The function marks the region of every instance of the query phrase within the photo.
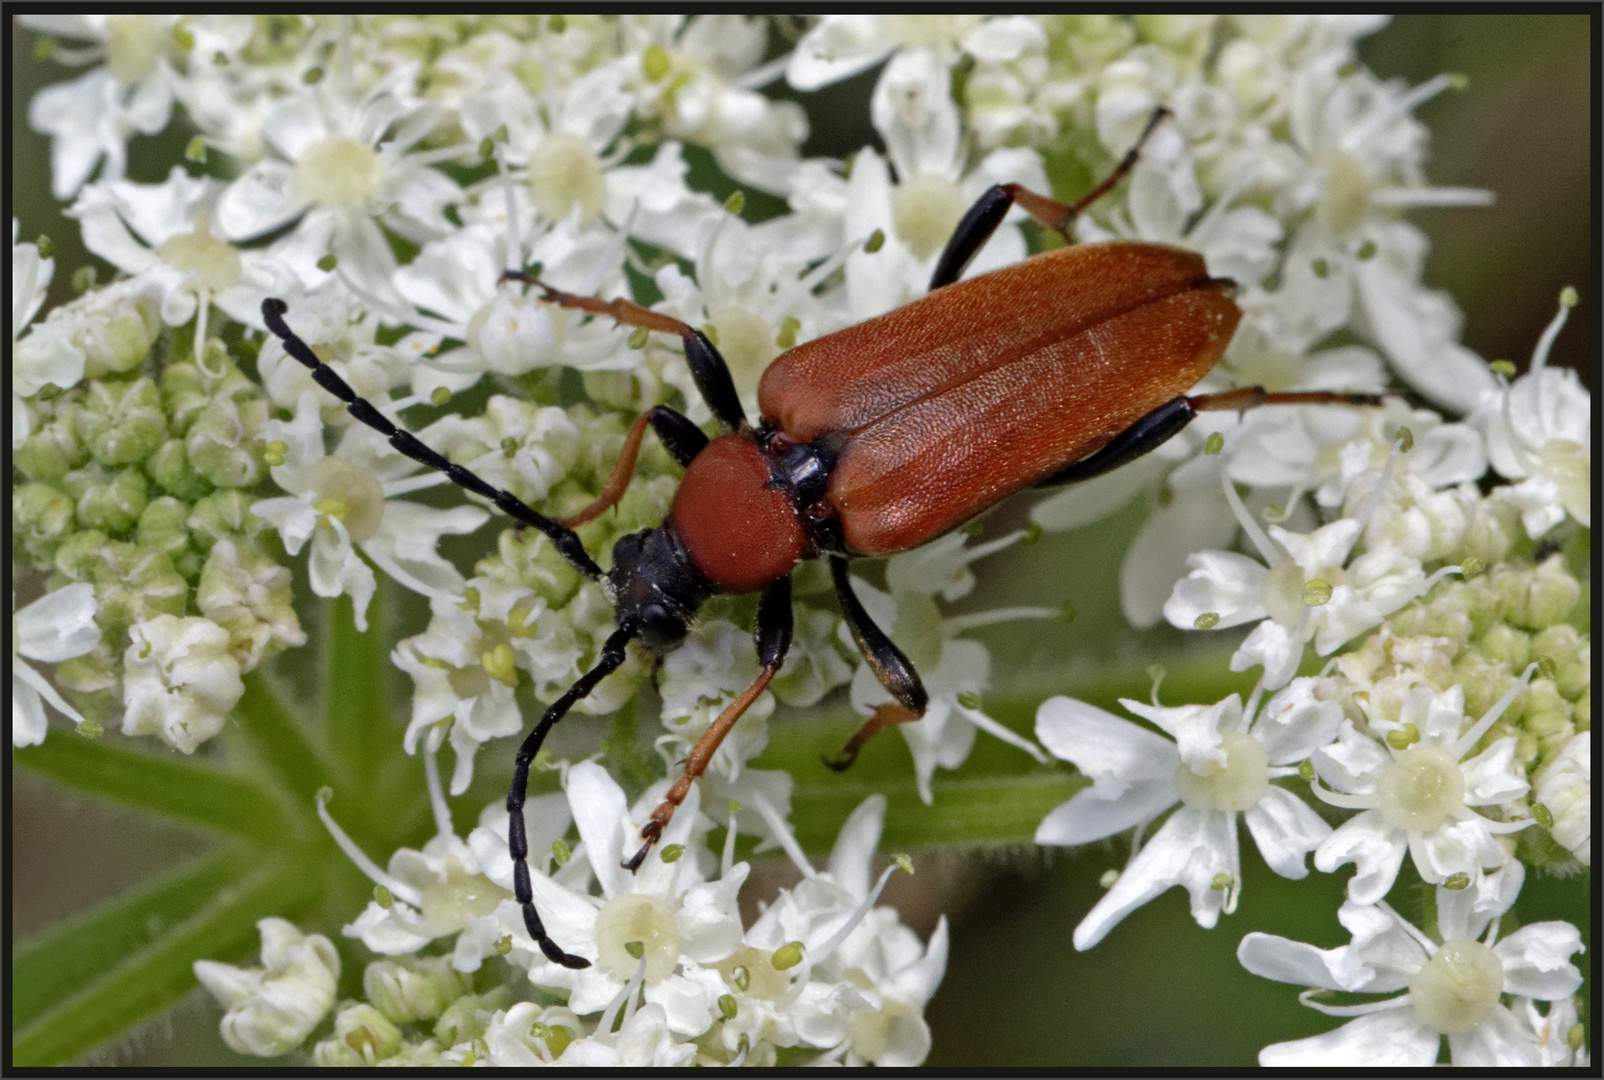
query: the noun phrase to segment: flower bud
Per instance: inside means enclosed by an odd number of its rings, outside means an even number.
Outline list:
[[[455,1046],[482,1037],[493,1014],[498,1010],[506,1008],[512,999],[510,988],[503,986],[497,986],[483,994],[462,996],[449,1003],[442,1012],[433,1030],[437,1039],[447,1046]]]
[[[69,473],[63,482],[69,492],[77,495],[76,517],[80,525],[112,534],[125,533],[132,529],[149,501],[148,483],[142,470],[132,467],[111,470],[93,466]]]
[[[230,650],[245,673],[255,669],[262,661],[286,648],[305,644],[306,638],[293,608],[292,577],[289,571],[253,545],[224,540],[215,544],[207,557],[196,587],[195,604],[202,614],[229,632]]]
[[[184,440],[177,438],[169,438],[151,456],[144,467],[162,489],[174,496],[187,501],[196,500],[213,490],[213,485],[190,463]]]
[[[71,535],[76,519],[74,503],[65,493],[47,483],[28,483],[14,489],[12,497],[13,524],[12,529],[13,545],[19,543],[31,562],[44,565],[52,561],[61,543]]]
[[[80,468],[89,460],[87,451],[77,432],[76,417],[81,408],[75,403],[70,407],[59,410],[57,415],[36,427],[14,454],[14,464],[28,479],[52,482],[59,482],[70,470]]]
[[[336,1015],[333,1036],[318,1043],[313,1052],[313,1064],[320,1066],[371,1067],[397,1053],[402,1048],[402,1038],[398,1029],[378,1009],[368,1004],[353,1004],[344,1008]]]
[[[75,323],[72,334],[73,344],[83,351],[85,358],[85,378],[91,378],[132,370],[146,358],[161,329],[159,311],[154,299],[133,291],[128,281],[89,293],[72,307],[71,317]]]
[[[201,567],[198,554],[189,547],[188,540],[189,536],[186,524],[191,508],[171,496],[162,496],[150,502],[140,516],[136,532],[137,542],[142,546],[166,552],[173,563],[176,570],[187,579],[192,579]]]
[[[1527,575],[1521,575],[1523,588],[1512,591],[1506,589],[1505,596],[1509,603],[1508,616],[1511,622],[1536,630],[1563,622],[1575,606],[1580,596],[1580,585],[1564,568],[1562,557],[1555,554]]]
[[[266,528],[266,524],[249,511],[249,507],[253,499],[236,489],[224,489],[197,500],[188,521],[191,532],[191,543],[204,554],[219,540],[230,539],[240,542],[252,540]]]
[[[215,401],[189,429],[185,443],[189,459],[199,473],[217,487],[249,487],[260,481],[265,471],[261,433],[268,418],[266,401],[259,399],[237,402],[228,397]]]
[[[193,968],[198,979],[228,1011],[221,1024],[224,1041],[236,1052],[261,1056],[280,1056],[301,1044],[332,1006],[340,967],[339,957],[331,942],[321,935],[305,935],[285,920],[270,917],[257,923],[262,936],[262,967],[243,969],[209,960],[196,961]]]
[[[166,419],[155,383],[146,377],[129,382],[95,381],[88,383],[84,407],[75,417],[78,433],[94,459],[104,465],[124,465],[144,461],[159,447],[167,436]]]
[[[386,1018],[397,1024],[434,1020],[467,989],[462,976],[450,967],[450,957],[404,957],[397,961],[385,960],[369,964],[364,973],[363,986],[366,997]]]

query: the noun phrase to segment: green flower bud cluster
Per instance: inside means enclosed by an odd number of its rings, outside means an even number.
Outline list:
[[[1493,706],[1515,684],[1530,663],[1539,663],[1539,670],[1484,739],[1484,743],[1510,735],[1517,738],[1516,760],[1533,776],[1578,732],[1590,730],[1590,635],[1569,623],[1582,589],[1557,555],[1538,565],[1506,563],[1470,580],[1443,584],[1425,601],[1411,605],[1390,617],[1382,630],[1339,659],[1338,668],[1354,682],[1369,684],[1405,668],[1439,693],[1457,684],[1464,690],[1466,716],[1477,718]]]
[[[142,299],[113,284],[61,309],[73,322],[74,342],[90,356],[86,381],[64,391],[43,394],[29,401],[31,433],[13,458],[24,481],[12,489],[14,560],[52,575],[53,586],[81,580],[95,585],[102,642],[94,651],[58,665],[58,681],[86,714],[109,719],[116,711],[129,626],[161,615],[203,615],[225,628],[242,671],[254,669],[266,656],[306,640],[290,603],[292,581],[257,538],[266,525],[248,512],[265,475],[263,428],[270,413],[262,390],[236,367],[220,339],[207,341],[202,364],[188,359],[181,334],[161,343],[159,321]]]

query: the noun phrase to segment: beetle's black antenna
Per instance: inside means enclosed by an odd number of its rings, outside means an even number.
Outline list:
[[[600,681],[625,662],[627,643],[639,634],[638,625],[628,620],[606,640],[597,664],[583,675],[545,711],[540,721],[524,740],[515,759],[514,772],[507,799],[509,818],[509,850],[513,861],[514,891],[521,908],[526,929],[548,959],[565,967],[576,969],[589,967],[590,961],[562,950],[547,934],[534,905],[527,858],[528,846],[523,812],[529,769],[551,727],[567,713],[574,703],[587,696]]]
[[[281,340],[287,353],[310,370],[315,381],[345,404],[351,415],[385,437],[397,451],[445,475],[462,488],[488,499],[522,526],[533,526],[551,539],[559,553],[583,575],[592,580],[600,580],[604,573],[590,557],[573,531],[535,511],[509,492],[490,484],[462,466],[453,463],[392,422],[367,400],[361,397],[332,369],[320,362],[309,346],[290,329],[282,317],[289,308],[283,300],[269,297],[263,300],[261,310],[268,330]]]

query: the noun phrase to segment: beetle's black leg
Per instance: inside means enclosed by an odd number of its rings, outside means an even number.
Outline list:
[[[1066,204],[1013,183],[996,185],[987,190],[961,219],[936,265],[928,288],[933,290],[957,281],[966,267],[999,226],[1009,210],[1016,203],[1043,227],[1059,233],[1067,243],[1073,242],[1069,232],[1070,225],[1081,212],[1108,191],[1134,167],[1142,146],[1159,122],[1171,113],[1161,105],[1155,110],[1141,134],[1107,178],[1074,204]]]
[[[634,625],[624,625],[606,640],[597,664],[583,675],[545,711],[540,721],[525,738],[515,758],[514,772],[506,803],[509,815],[509,851],[513,861],[514,893],[520,905],[526,929],[548,959],[568,968],[586,968],[589,960],[565,952],[547,936],[534,904],[527,858],[528,848],[523,810],[525,804],[529,769],[551,727],[566,714],[575,702],[587,696],[602,679],[622,665],[627,656],[627,644],[638,633]]]
[[[1255,385],[1215,394],[1177,397],[1145,415],[1099,450],[1038,483],[1037,487],[1051,487],[1087,480],[1111,471],[1153,450],[1177,433],[1201,411],[1242,410],[1263,405],[1345,405],[1372,406],[1382,404],[1382,395],[1323,391],[1270,393]]]
[[[561,524],[569,528],[576,528],[596,518],[618,502],[624,493],[631,478],[647,424],[651,426],[670,453],[681,466],[687,466],[709,441],[706,435],[685,416],[666,406],[658,405],[639,416],[629,430],[617,464],[607,483],[594,501],[577,514],[562,519]]]
[[[747,428],[745,415],[726,363],[716,348],[703,332],[676,318],[624,299],[608,301],[564,292],[551,288],[533,274],[509,271],[502,275],[502,280],[515,280],[532,284],[543,291],[543,299],[560,306],[610,316],[622,324],[679,335],[683,340],[686,359],[697,387],[716,418],[732,432]]]
[[[375,406],[361,397],[333,370],[320,362],[310,347],[291,330],[283,318],[288,306],[282,299],[268,298],[262,301],[262,312],[267,329],[282,340],[286,353],[311,370],[314,381],[345,404],[350,415],[385,436],[395,449],[416,461],[443,473],[456,484],[473,493],[488,499],[522,526],[532,526],[550,538],[559,553],[588,578],[599,581],[603,573],[586,552],[574,531],[536,512],[509,492],[495,487],[462,466],[454,464],[385,417]]]
[[[676,809],[688,794],[692,784],[705,770],[724,738],[766,687],[782,666],[792,638],[793,622],[791,580],[787,576],[772,583],[762,592],[754,635],[761,671],[757,678],[718,716],[685,757],[683,773],[668,791],[641,831],[642,847],[621,865],[632,872],[637,871],[650,849],[660,838]]]
[[[838,772],[850,767],[864,744],[884,727],[920,719],[928,706],[928,695],[913,665],[884,632],[872,620],[851,588],[847,562],[844,558],[830,557],[830,567],[840,605],[856,644],[880,683],[895,698],[895,703],[881,705],[848,742],[840,754],[824,760],[826,765]]]

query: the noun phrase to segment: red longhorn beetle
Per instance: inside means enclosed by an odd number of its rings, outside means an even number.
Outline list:
[[[1240,317],[1231,281],[1209,277],[1200,255],[1163,245],[1126,241],[1066,246],[964,282],[959,275],[1015,204],[1068,241],[1073,218],[1132,169],[1143,141],[1167,112],[1161,108],[1110,177],[1077,203],[1068,205],[1012,184],[993,186],[964,215],[935,266],[928,295],[900,309],[793,348],[777,358],[761,377],[759,423],[749,424],[724,361],[707,335],[679,320],[623,299],[608,301],[556,291],[528,273],[505,275],[540,287],[547,302],[614,318],[620,324],[680,335],[697,388],[727,432],[711,439],[681,413],[659,404],[633,422],[614,473],[596,500],[577,516],[555,522],[419,442],[359,396],[286,326],[284,301],[268,298],[262,308],[267,327],[320,384],[399,450],[549,537],[563,557],[610,593],[618,622],[595,664],[546,710],[517,752],[507,804],[516,893],[528,932],[550,960],[575,969],[590,964],[549,939],[532,901],[523,811],[529,767],[551,727],[625,660],[631,639],[660,655],[682,643],[701,604],[714,594],[761,591],[755,638],[762,673],[720,715],[690,751],[683,772],[641,831],[643,847],[623,865],[636,870],[730,729],[781,668],[792,636],[790,572],[801,560],[828,556],[841,609],[858,647],[895,703],[880,707],[831,764],[844,769],[875,731],[922,717],[928,697],[912,664],[867,614],[849,586],[847,557],[892,555],[939,537],[1023,488],[1070,483],[1100,475],[1156,448],[1203,410],[1240,410],[1262,404],[1379,404],[1375,395],[1320,392],[1271,394],[1256,386],[1196,397],[1186,394],[1224,353]],[[627,486],[648,424],[685,471],[665,524],[618,539],[608,572],[589,556],[572,530],[614,506]]]

